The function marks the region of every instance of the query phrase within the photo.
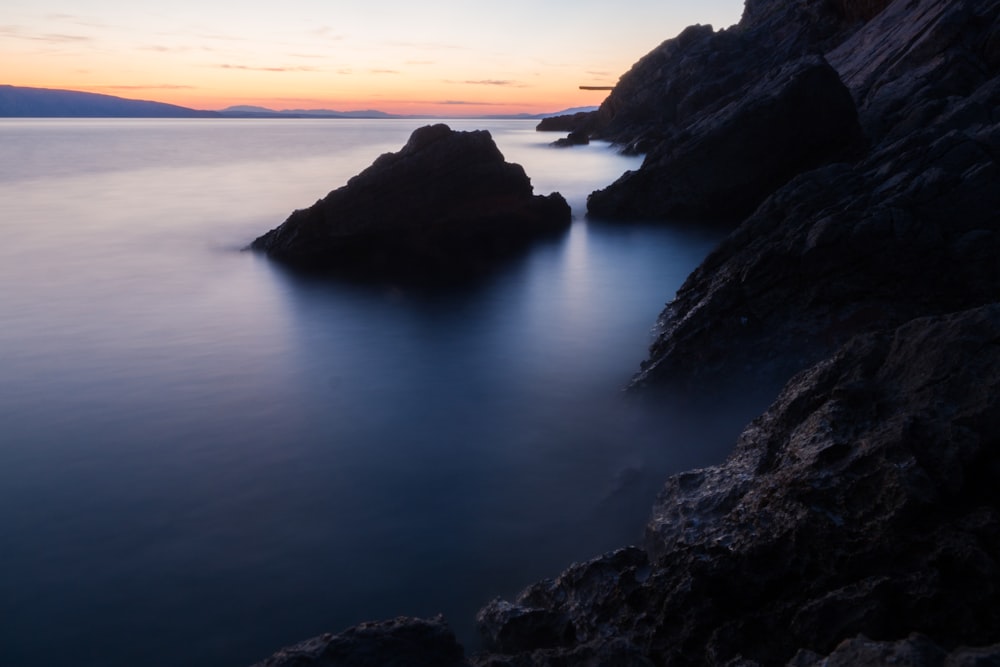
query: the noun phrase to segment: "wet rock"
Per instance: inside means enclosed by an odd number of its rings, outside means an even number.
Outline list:
[[[750,213],[767,196],[798,173],[835,158],[862,142],[853,100],[834,69],[817,55],[790,62],[765,76],[740,98],[717,112],[689,125],[666,146],[658,146],[648,154],[640,170],[628,172],[607,188],[592,193],[588,199],[588,213],[603,218],[657,219],[737,219]]]
[[[604,636],[612,618],[620,618],[634,612],[628,598],[648,576],[649,565],[645,552],[635,546],[618,550],[582,564],[573,565],[555,579],[533,584],[520,593],[513,603],[496,599],[477,614],[477,622],[486,647],[492,651],[508,654],[539,648],[570,647],[591,642]]]
[[[422,619],[403,617],[379,622],[363,623],[338,634],[325,634],[281,650],[253,667],[461,667],[467,664],[464,660],[464,651],[441,616],[431,619]]]
[[[921,633],[920,646],[891,648],[893,656],[912,650],[940,657],[936,644],[948,652],[960,646],[992,646],[1000,636],[1000,492],[993,481],[1000,472],[1000,304],[940,317],[917,319],[895,330],[855,338],[831,358],[794,377],[768,411],[744,430],[731,457],[723,465],[677,474],[666,483],[647,526],[646,556],[630,549],[572,568],[555,580],[526,589],[511,606],[559,618],[564,645],[536,644],[529,633],[493,645],[507,660],[483,664],[565,665],[569,652],[627,645],[634,655],[655,664],[806,664],[817,655],[852,656],[841,642],[862,635],[894,640]],[[495,638],[504,625],[502,616],[487,631]],[[987,655],[990,649],[975,649],[962,655]],[[503,607],[495,601],[484,613]]]
[[[564,230],[571,221],[571,210],[560,194],[536,195],[522,167],[506,162],[487,131],[457,132],[442,124],[417,129],[400,152],[383,154],[368,168],[309,208],[295,211],[283,224],[258,238],[249,247],[289,264],[305,268],[383,276],[425,276],[474,270],[525,245],[532,240]]]

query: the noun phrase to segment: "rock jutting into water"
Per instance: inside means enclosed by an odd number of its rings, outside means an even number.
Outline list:
[[[748,214],[768,195],[799,172],[845,155],[850,148],[861,144],[861,132],[852,98],[833,68],[819,56],[807,56],[777,68],[758,80],[739,100],[686,126],[685,130],[650,150],[639,170],[626,172],[618,181],[590,195],[587,203],[589,213],[604,218],[736,219]]]
[[[531,585],[512,602],[495,601],[480,612],[479,620],[492,655],[477,664],[500,666],[576,664],[605,655],[605,664],[654,665],[779,665],[795,657],[834,652],[842,641],[863,635],[879,639],[904,639],[917,631],[928,638],[930,656],[960,646],[990,646],[1000,639],[1000,451],[1000,304],[947,316],[916,320],[894,331],[858,337],[829,359],[793,378],[765,414],[747,426],[725,464],[672,476],[659,496],[646,529],[645,549],[626,549],[568,569],[556,579]]]
[[[571,210],[561,194],[534,195],[531,182],[520,165],[505,162],[488,131],[458,132],[441,123],[416,129],[400,152],[383,154],[372,165],[310,207],[293,212],[284,223],[255,240],[249,247],[292,265],[312,269],[366,273],[376,275],[410,275],[418,277],[472,269],[525,245],[531,240],[566,229],[571,220]]]

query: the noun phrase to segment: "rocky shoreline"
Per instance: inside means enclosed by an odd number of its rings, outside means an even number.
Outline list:
[[[651,513],[644,542],[573,566],[554,579],[532,584],[512,601],[494,600],[478,613],[485,651],[466,656],[442,619],[401,619],[364,625],[285,649],[260,665],[471,665],[497,667],[575,665],[1000,665],[1000,266],[1000,0],[747,0],[741,24],[723,32],[697,25],[659,46],[626,73],[598,111],[546,122],[546,127],[609,140],[646,155],[643,166],[590,197],[594,215],[627,219],[732,219],[735,230],[687,280],[660,317],[659,333],[630,390],[650,394],[665,386],[699,394],[720,383],[788,381],[773,405],[745,429],[725,463],[669,478]]]

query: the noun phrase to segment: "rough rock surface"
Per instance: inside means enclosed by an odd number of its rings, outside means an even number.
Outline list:
[[[1000,488],[994,483],[1000,471],[1000,306],[990,306],[947,316],[919,319],[891,332],[857,337],[830,359],[794,377],[770,409],[746,428],[725,464],[672,476],[659,497],[647,529],[646,552],[630,548],[570,569],[556,580],[533,585],[512,603],[493,601],[479,616],[494,653],[482,665],[567,665],[566,655],[616,655],[622,664],[782,664],[797,657],[845,650],[837,645],[859,635],[894,641],[918,631],[948,652],[960,646],[990,646],[1000,638]]]
[[[888,2],[884,0],[840,0],[833,2],[806,0],[779,2],[772,0],[748,0],[742,20],[736,26],[718,31],[707,25],[691,26],[674,38],[665,41],[642,58],[623,76],[597,111],[545,119],[538,125],[538,130],[581,131],[621,144],[631,151],[644,152],[668,142],[689,124],[737,100],[765,74],[790,61],[806,55],[823,53],[857,29],[861,17],[877,14]]]
[[[1000,645],[973,648],[959,647],[949,652],[923,635],[915,633],[909,637],[896,641],[875,641],[862,636],[843,641],[829,656],[822,656],[810,651],[802,651],[789,663],[789,667],[880,667],[886,665],[895,665],[901,667],[989,667],[1000,664]]]
[[[738,219],[750,213],[762,200],[796,174],[842,155],[850,148],[860,146],[861,135],[853,100],[834,69],[819,56],[807,56],[782,66],[762,77],[738,100],[690,124],[665,144],[659,144],[648,154],[639,170],[627,172],[615,183],[589,195],[588,212],[603,218]]]
[[[426,619],[400,617],[392,620],[360,624],[339,634],[324,634],[281,650],[253,667],[458,667],[465,664],[463,650],[442,618]]]
[[[339,271],[357,271],[379,275],[394,274],[431,275],[475,268],[481,262],[499,257],[535,238],[565,229],[571,221],[571,210],[560,194],[534,195],[532,185],[521,166],[505,162],[488,131],[458,132],[440,124],[416,129],[400,152],[383,154],[371,166],[309,208],[295,211],[283,224],[255,240],[249,247],[296,266]]]
[[[898,325],[913,317],[971,307],[1000,299],[1000,98],[1000,70],[994,54],[1000,1],[944,2],[895,2],[828,55],[830,63],[840,68],[856,102],[872,148],[859,158],[805,172],[777,190],[692,274],[660,317],[660,332],[634,384],[695,383],[739,373],[783,377],[818,360],[855,333]]]

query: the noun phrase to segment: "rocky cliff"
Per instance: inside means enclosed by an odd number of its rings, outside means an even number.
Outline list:
[[[896,326],[914,317],[975,306],[1000,299],[1000,238],[998,149],[1000,90],[996,0],[943,1],[894,2],[824,54],[852,96],[868,148],[854,158],[828,159],[827,164],[802,171],[769,194],[718,249],[691,276],[661,316],[661,331],[635,383],[643,385],[726,376],[735,371],[780,377],[815,362],[856,333]],[[623,178],[614,196],[628,199],[630,186]]]
[[[626,73],[600,110],[566,126],[647,153],[643,167],[591,197],[596,211],[621,218],[734,218],[734,232],[694,271],[660,317],[658,336],[631,387],[638,392],[676,384],[696,393],[722,382],[788,381],[773,405],[745,429],[725,463],[669,478],[652,511],[643,542],[571,567],[557,577],[531,585],[513,600],[491,601],[478,615],[486,651],[462,658],[465,664],[495,667],[575,665],[1000,665],[1000,343],[1000,0],[748,0],[741,24],[721,33],[698,25],[656,48]],[[442,621],[411,621],[434,638],[442,631]]]

